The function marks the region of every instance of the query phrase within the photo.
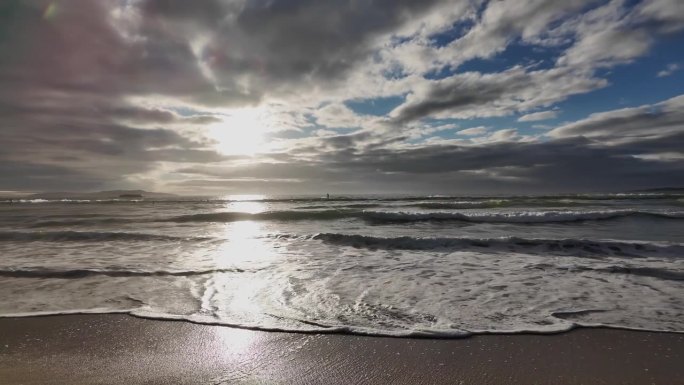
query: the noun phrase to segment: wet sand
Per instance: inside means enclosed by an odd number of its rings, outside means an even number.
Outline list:
[[[580,329],[556,335],[484,335],[461,339],[405,339],[326,334],[306,334],[252,331],[219,326],[198,325],[185,322],[145,320],[125,315],[70,315],[0,319],[0,384],[344,384],[684,384],[684,334],[642,332],[605,329]]]

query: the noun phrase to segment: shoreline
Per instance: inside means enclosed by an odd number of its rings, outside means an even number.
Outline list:
[[[166,322],[179,322],[188,323],[200,326],[223,327],[240,330],[268,333],[303,334],[342,335],[366,337],[409,339],[428,339],[441,340],[464,339],[480,336],[550,335],[557,335],[583,329],[594,330],[613,330],[617,331],[674,334],[684,335],[684,331],[658,330],[621,326],[614,326],[599,324],[591,325],[574,324],[565,329],[551,330],[490,331],[478,331],[474,332],[465,330],[442,334],[418,331],[402,334],[378,331],[359,329],[351,330],[342,326],[338,327],[321,325],[319,329],[284,329],[225,323],[214,321],[206,321],[184,318],[182,316],[172,317],[138,314],[133,310],[109,311],[94,309],[81,311],[16,313],[5,315],[0,315],[0,324],[5,319],[10,319],[81,316],[106,316],[110,315],[119,316],[127,316],[143,320]]]
[[[0,379],[3,384],[166,384],[244,384],[263,383],[312,384],[373,384],[378,383],[415,384],[519,384],[542,383],[567,384],[684,384],[684,333],[636,331],[599,327],[578,327],[566,332],[548,333],[478,334],[462,338],[386,337],[331,333],[261,331],[176,320],[156,320],[125,314],[74,314],[70,315],[46,315],[0,319]]]

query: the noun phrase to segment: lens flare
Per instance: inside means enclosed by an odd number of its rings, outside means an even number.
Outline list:
[[[43,17],[46,21],[47,20],[53,19],[56,15],[58,10],[58,6],[55,2],[51,2],[45,9],[43,13]]]

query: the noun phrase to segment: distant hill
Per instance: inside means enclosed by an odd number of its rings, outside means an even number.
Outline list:
[[[684,187],[665,187],[663,188],[657,188],[649,189],[635,190],[631,192],[642,193],[684,193]]]
[[[109,190],[111,191],[88,192],[50,192],[38,193],[28,196],[29,199],[107,199],[128,198],[132,199],[139,198],[169,198],[178,196],[178,195],[166,193],[150,192],[142,190]]]

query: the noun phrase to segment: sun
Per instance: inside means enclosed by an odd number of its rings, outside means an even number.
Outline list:
[[[216,149],[223,154],[228,155],[254,155],[265,150],[265,134],[269,131],[272,120],[266,110],[259,108],[244,108],[230,111],[223,116],[222,121],[213,124],[209,126],[209,135],[216,143]]]

